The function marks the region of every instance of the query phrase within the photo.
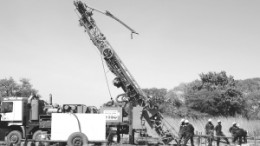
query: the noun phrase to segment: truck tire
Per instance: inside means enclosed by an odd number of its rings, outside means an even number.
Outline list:
[[[33,140],[39,141],[40,140],[46,140],[44,139],[43,139],[41,135],[44,135],[42,134],[48,135],[46,134],[44,133],[47,133],[41,130],[36,130],[38,131],[34,132],[33,137],[32,136]]]
[[[88,144],[88,139],[86,135],[80,132],[75,132],[73,133],[69,136],[69,137],[67,141],[67,145],[70,146],[87,146]]]
[[[7,136],[6,137],[6,142],[7,146],[16,145],[20,145],[22,137],[22,133],[21,132],[17,130],[12,130],[14,131],[9,132]]]

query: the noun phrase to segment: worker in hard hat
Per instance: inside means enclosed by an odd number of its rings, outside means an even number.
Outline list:
[[[161,119],[157,116],[154,117],[155,121],[154,126],[156,131],[158,134],[163,135],[164,133],[163,132],[162,123]]]
[[[242,137],[239,136],[239,127],[238,127],[236,122],[233,122],[231,127],[229,129],[230,134],[231,132],[232,138],[233,136],[232,142],[235,143],[238,138],[239,140],[239,142],[241,145]]]
[[[222,137],[226,142],[228,144],[230,144],[228,140],[225,136],[223,132],[222,133],[222,128],[221,121],[219,120],[216,122],[218,123],[216,127],[215,128],[217,139],[217,146],[219,146],[220,140]]]
[[[235,143],[236,143],[236,141],[237,139],[240,146],[242,144],[242,142],[247,143],[247,131],[239,127],[239,123],[238,125],[235,121],[230,128],[229,130],[232,135],[233,139],[232,142]]]
[[[214,126],[212,122],[212,119],[208,119],[208,121],[206,125],[205,126],[205,132],[208,137],[207,139],[208,141],[208,146],[212,146],[212,144],[214,136]]]
[[[191,145],[192,146],[194,146],[194,139],[193,141],[194,133],[194,128],[192,124],[188,122],[190,121],[186,120],[183,122],[185,122],[185,126],[186,126],[184,129],[184,134],[185,138],[184,141],[184,145],[188,145],[187,144],[190,139]]]
[[[233,137],[233,134],[240,128],[238,127],[236,122],[233,122],[231,128],[230,126],[229,131],[232,135]]]
[[[185,123],[185,119],[181,119],[180,123],[179,134],[178,132],[179,138],[179,145],[181,142],[182,138],[185,138],[185,130],[186,126]]]

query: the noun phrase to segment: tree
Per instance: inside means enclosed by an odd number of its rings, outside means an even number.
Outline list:
[[[237,80],[236,82],[238,89],[242,92],[244,97],[246,100],[246,110],[244,113],[244,114],[247,118],[254,119],[259,119],[260,111],[260,78],[252,78],[248,79],[242,80]]]
[[[19,97],[29,97],[32,93],[36,94],[38,91],[35,89],[33,89],[31,84],[28,79],[23,78],[23,79],[20,80],[20,84],[15,81],[14,80],[11,76],[9,79],[1,79],[0,82],[0,97],[21,96]]]
[[[253,79],[238,80],[236,84],[237,84],[238,89],[245,94],[252,93],[250,92],[260,91],[260,78],[251,78]]]
[[[233,116],[236,114],[241,114],[244,112],[245,108],[245,100],[242,95],[242,94],[236,87],[235,81],[233,77],[234,76],[227,76],[225,71],[221,71],[220,73],[212,72],[207,73],[205,74],[203,73],[199,75],[201,80],[197,80],[189,84],[185,93],[186,105],[191,108],[198,111],[212,115]]]
[[[201,88],[205,88],[210,91],[218,89],[222,89],[225,90],[227,88],[231,87],[235,87],[235,81],[233,77],[234,76],[227,76],[225,71],[221,71],[220,73],[212,72],[210,72],[206,74],[202,73],[199,75],[202,83]]]
[[[152,102],[157,104],[159,105],[165,102],[165,96],[167,93],[167,89],[163,88],[160,89],[156,88],[151,88],[149,89],[147,88],[142,90],[150,97]]]
[[[168,91],[168,92],[165,96],[165,102],[170,104],[170,105],[174,107],[179,108],[183,105],[182,97],[181,97],[182,95],[181,94],[177,95],[177,93],[173,90],[172,90]]]
[[[27,97],[29,97],[32,93],[37,94],[38,91],[35,89],[33,89],[31,83],[30,84],[29,79],[26,79],[24,78],[20,80],[21,84],[19,84],[19,89],[16,93],[16,96]]]
[[[200,90],[191,94],[187,95],[186,105],[191,108],[197,111],[199,111],[203,113],[206,113],[210,115],[214,115],[215,116],[219,114],[218,107],[216,106],[221,96],[219,92],[215,91],[210,91],[203,89],[201,90]]]
[[[246,113],[246,117],[252,119],[260,119],[260,115],[259,117],[260,113],[260,90],[256,91],[254,91],[249,93],[245,95],[246,101],[246,108],[247,112]]]

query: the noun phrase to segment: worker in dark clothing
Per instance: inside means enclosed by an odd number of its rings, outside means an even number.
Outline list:
[[[218,123],[216,127],[215,126],[216,136],[218,136],[217,139],[217,146],[219,146],[220,140],[222,137],[226,142],[228,145],[229,143],[228,139],[227,139],[222,131],[222,127],[221,122],[222,121],[218,120]]]
[[[214,137],[214,125],[212,124],[212,120],[210,119],[209,118],[208,122],[205,127],[205,132],[208,137],[207,140],[208,138],[208,146],[212,146],[212,144]]]
[[[232,134],[240,128],[238,127],[236,122],[233,122],[232,126],[229,128],[229,132]]]
[[[232,126],[229,128],[229,132],[230,132],[233,138],[232,142],[235,143],[237,139],[238,141],[239,139],[239,144],[243,143],[242,142],[242,136],[241,138],[240,134],[241,136],[240,131],[239,127],[238,127],[236,122],[233,122]]]
[[[241,142],[243,143],[247,143],[247,131],[242,128],[241,129],[238,123],[237,126],[239,129],[237,134],[240,138],[241,136]]]
[[[163,134],[162,124],[161,120],[157,117],[155,117],[155,125],[154,126],[156,131],[159,135],[163,136],[164,132]]]
[[[192,146],[194,146],[194,139],[193,141],[194,134],[194,128],[192,124],[190,124],[188,120],[185,120],[185,125],[186,127],[184,129],[184,137],[185,135],[184,140],[184,145],[188,145],[187,144],[190,139],[191,145]]]
[[[247,131],[241,128],[240,128],[238,124],[237,124],[234,126],[231,127],[231,131],[233,130],[233,134],[234,132],[233,137],[234,144],[235,143],[237,139],[239,144],[246,143],[247,143]],[[232,128],[233,127],[233,129]]]
[[[179,134],[178,132],[179,138],[179,145],[181,142],[182,138],[185,138],[185,130],[186,126],[185,123],[185,119],[182,119],[180,123]]]

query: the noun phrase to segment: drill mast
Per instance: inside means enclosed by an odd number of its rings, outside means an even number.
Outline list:
[[[143,116],[152,128],[155,127],[151,123],[151,119],[158,115],[157,120],[159,119],[162,127],[158,130],[155,130],[160,137],[163,143],[166,144],[172,141],[175,137],[170,130],[169,126],[163,117],[158,110],[155,112],[150,112],[154,110],[155,104],[152,103],[149,97],[145,94],[137,83],[134,78],[114,50],[104,35],[97,26],[94,19],[92,17],[93,11],[97,11],[102,13],[114,19],[129,29],[133,33],[137,33],[132,29],[117,18],[107,11],[104,13],[89,7],[84,3],[80,1],[73,1],[76,8],[80,14],[80,18],[79,22],[81,26],[83,26],[90,37],[93,43],[98,49],[102,55],[109,69],[116,77],[113,81],[114,85],[119,88],[122,88],[125,93],[122,97],[121,101],[129,102],[135,105],[139,105],[144,107],[144,111],[146,116]],[[169,133],[171,133],[170,135],[169,137]]]

